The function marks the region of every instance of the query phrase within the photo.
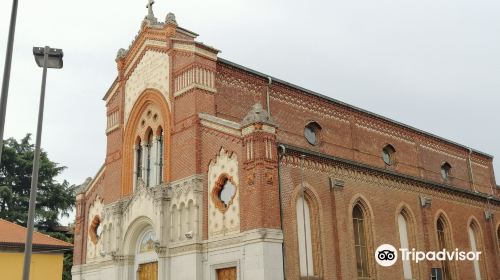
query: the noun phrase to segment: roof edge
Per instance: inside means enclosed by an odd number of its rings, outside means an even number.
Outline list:
[[[34,253],[40,250],[62,249],[71,249],[75,246],[72,244],[68,243],[68,245],[57,245],[37,244],[32,244],[33,250]],[[17,249],[17,248],[24,249],[25,245],[25,243],[7,242],[0,242],[0,248],[4,248]]]
[[[109,96],[112,92],[112,90],[118,82],[118,78],[117,76],[109,88],[104,96],[103,96],[102,100],[105,101],[107,100]]]
[[[219,57],[217,62],[220,62],[266,79],[272,78],[273,82],[276,82],[292,88],[323,99],[341,106],[343,106],[379,119],[388,122],[395,124],[404,128],[409,129],[413,131],[456,146],[464,149],[469,150],[480,155],[493,159],[495,157],[485,152],[477,150],[456,142],[447,139],[414,127],[389,118],[341,101],[307,89],[263,73]]]

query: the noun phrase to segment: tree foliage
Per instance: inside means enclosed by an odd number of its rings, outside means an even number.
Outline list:
[[[0,218],[25,226],[27,222],[31,182],[32,168],[34,152],[34,145],[30,143],[31,135],[27,134],[24,138],[19,141],[13,138],[4,141],[4,145],[0,170]],[[47,153],[42,150],[40,157],[40,163],[38,187],[36,205],[35,226],[41,230],[49,231],[56,226],[59,225],[58,220],[59,216],[68,216],[75,203],[74,194],[75,185],[70,185],[65,179],[61,184],[55,179],[66,167],[60,165],[52,161],[48,158]]]

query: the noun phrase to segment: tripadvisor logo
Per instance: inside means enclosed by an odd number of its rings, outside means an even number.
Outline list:
[[[375,258],[378,264],[382,266],[387,267],[391,266],[395,264],[398,258],[398,252],[395,247],[389,244],[384,244],[379,246],[375,252]]]
[[[417,263],[424,261],[436,261],[434,260],[442,261],[446,260],[455,261],[478,261],[482,252],[472,251],[467,252],[456,249],[451,251],[444,249],[440,251],[430,251],[426,252],[422,251],[418,251],[414,249],[410,250],[406,248],[401,248],[398,250],[393,246],[389,244],[383,244],[378,247],[375,252],[375,258],[377,263],[382,266],[387,267],[394,265],[398,258],[398,251],[399,251],[402,261],[413,261]]]

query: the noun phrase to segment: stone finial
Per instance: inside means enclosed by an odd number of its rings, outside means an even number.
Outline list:
[[[126,49],[122,48],[120,48],[117,53],[116,58],[115,60],[117,61],[125,57],[128,53],[128,51]]]
[[[169,12],[166,17],[165,22],[165,24],[173,23],[173,24],[177,25],[175,14],[171,12]]]
[[[242,121],[241,126],[245,126],[256,123],[262,123],[277,127],[277,125],[273,118],[272,117],[267,111],[263,109],[262,105],[260,103],[256,103],[256,104],[252,106],[252,108]]]
[[[89,177],[87,178],[86,178],[84,182],[76,188],[76,195],[83,193],[86,191],[89,185],[92,180],[92,179],[93,178]]]

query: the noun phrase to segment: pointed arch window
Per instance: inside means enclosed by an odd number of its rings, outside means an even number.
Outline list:
[[[400,239],[400,247],[403,248],[410,250],[410,234],[409,221],[408,216],[404,210],[399,213],[398,218],[398,224]],[[402,260],[403,266],[403,273],[404,279],[413,279],[412,274],[412,268],[410,260]]]
[[[297,229],[299,250],[300,272],[301,277],[314,276],[314,268],[312,236],[311,219],[311,210],[308,202],[302,196],[297,199],[296,205]]]
[[[366,217],[365,212],[361,205],[356,204],[353,209],[352,213],[353,223],[354,239],[356,262],[357,274],[358,278],[370,277],[369,269],[368,256],[368,249],[367,228]]]
[[[449,241],[449,230],[445,221],[443,217],[439,217],[436,224],[437,233],[438,241],[438,251],[445,249],[448,250],[452,247]],[[441,261],[443,280],[452,280],[451,266],[449,261],[445,259],[445,260]]]
[[[163,151],[163,129],[160,127],[157,140],[158,154],[158,165],[157,180],[157,184],[161,184],[163,180],[163,160],[164,162],[163,156],[164,152]]]
[[[152,154],[153,138],[153,134],[150,130],[147,136],[146,153],[147,151],[146,158],[146,186],[150,187],[149,186],[151,185],[151,181],[152,161]]]
[[[441,169],[441,175],[444,180],[448,180],[451,172],[452,167],[451,166],[448,162],[446,162],[442,164]]]
[[[141,140],[139,137],[136,142],[136,152],[135,159],[136,165],[135,169],[136,177],[136,181],[138,181],[141,177],[142,179],[142,151]]]
[[[498,248],[500,251],[500,224],[497,228],[497,241],[498,241],[497,243],[499,248]]]
[[[483,251],[481,239],[480,236],[479,227],[475,221],[471,222],[468,228],[468,232],[471,250],[473,252],[481,252]],[[482,267],[481,258],[479,259],[472,260],[475,278],[477,280],[481,280],[482,278]],[[482,257],[484,258],[484,254]]]

